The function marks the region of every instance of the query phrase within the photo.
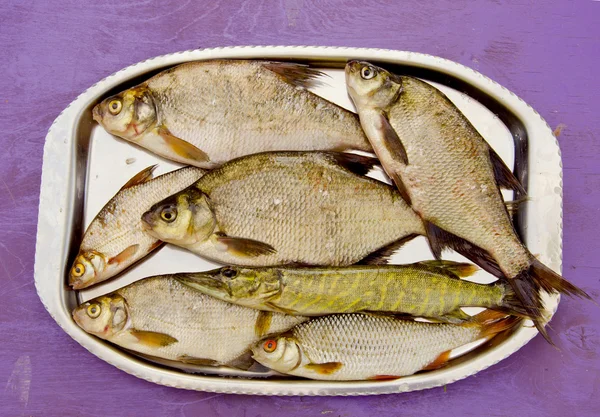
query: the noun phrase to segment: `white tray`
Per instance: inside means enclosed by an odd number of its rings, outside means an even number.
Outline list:
[[[445,368],[390,381],[337,382],[303,380],[268,374],[248,373],[227,368],[193,367],[165,361],[166,367],[135,356],[84,332],[72,320],[71,311],[78,303],[151,275],[174,272],[212,269],[217,265],[178,248],[167,246],[113,280],[77,293],[69,290],[66,284],[66,274],[77,250],[83,231],[101,208],[129,178],[148,165],[159,163],[157,175],[180,166],[160,158],[108,134],[91,119],[91,108],[102,98],[140,82],[158,71],[186,61],[230,58],[288,60],[313,64],[331,76],[313,91],[347,108],[353,109],[344,85],[343,66],[349,58],[373,61],[399,72],[416,76],[431,82],[447,94],[464,113],[509,166],[516,164],[516,174],[526,185],[530,199],[520,209],[516,225],[530,251],[551,268],[560,273],[562,253],[562,166],[558,144],[546,122],[530,107],[511,92],[472,69],[438,57],[409,52],[372,49],[274,46],[270,47],[239,47],[189,51],[157,57],[126,68],[92,86],[65,109],[53,124],[47,135],[44,151],[36,249],[35,282],[39,297],[53,318],[68,334],[93,354],[118,368],[136,376],[159,384],[181,388],[216,392],[273,395],[367,395],[412,391],[444,385],[469,376],[494,364],[518,350],[538,333],[534,328],[523,326],[483,344],[474,344],[454,352],[450,365]],[[432,258],[425,240],[419,237],[393,257],[394,264]],[[560,298],[553,295],[545,298],[547,309],[553,314]],[[479,282],[489,282],[494,279],[480,271],[473,279]],[[447,259],[465,259],[452,253]],[[373,175],[382,179],[380,172]]]

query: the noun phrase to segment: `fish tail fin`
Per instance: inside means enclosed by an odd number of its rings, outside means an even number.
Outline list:
[[[572,284],[543,264],[532,255],[529,272],[534,282],[541,288],[548,292],[559,292],[571,296],[575,296],[592,300],[591,296],[578,287]]]
[[[524,320],[521,317],[509,316],[502,312],[491,310],[485,310],[473,317],[473,320],[476,325],[480,326],[480,338],[490,338],[503,331],[515,328],[517,326]],[[469,326],[473,324],[465,324]]]
[[[533,321],[537,329],[548,342],[554,345],[544,327],[546,320],[544,316],[544,308],[540,293],[540,289],[550,293],[554,292],[558,292],[573,296],[590,299],[592,298],[584,291],[572,284],[531,256],[531,262],[529,268],[523,271],[509,281],[516,296],[521,302],[528,315]]]

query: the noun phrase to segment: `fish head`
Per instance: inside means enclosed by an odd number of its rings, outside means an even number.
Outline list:
[[[160,240],[182,246],[190,245],[207,240],[215,232],[216,220],[207,195],[192,186],[154,205],[142,215],[142,226],[149,234]]]
[[[354,60],[347,63],[345,70],[346,81],[348,92],[355,105],[359,108],[386,108],[394,102],[402,90],[402,81],[401,77],[379,67],[364,61],[358,61]]]
[[[76,258],[69,272],[69,284],[75,289],[80,289],[85,288],[98,282],[103,280],[103,275],[107,266],[107,261],[105,255],[96,251],[90,250],[88,251],[81,251]]]
[[[109,294],[111,295],[102,296],[84,303],[74,309],[72,315],[75,322],[84,330],[89,333],[104,339],[109,339],[117,333],[125,329],[130,323],[127,305],[124,298],[117,294]]]
[[[297,368],[302,364],[304,356],[301,348],[297,341],[294,337],[283,335],[267,338],[262,340],[252,347],[252,356],[256,361],[265,366],[278,372],[287,373]]]
[[[250,268],[234,266],[227,266],[219,269],[216,278],[226,286],[230,295],[235,298],[253,297],[258,299],[271,297],[275,293],[279,291],[280,287],[279,276],[270,269],[266,268]]]
[[[93,119],[101,125],[109,132],[115,135],[134,142],[139,138],[150,128],[156,124],[157,117],[157,113],[153,98],[148,88],[143,86],[139,86],[127,90],[104,100],[92,109]]]

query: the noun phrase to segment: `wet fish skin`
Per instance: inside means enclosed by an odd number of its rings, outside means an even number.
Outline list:
[[[524,191],[512,173],[461,112],[443,93],[424,81],[406,76],[399,76],[366,62],[352,61],[345,66],[348,91],[357,108],[363,127],[386,172],[415,211],[423,219],[432,251],[439,259],[442,249],[449,247],[459,252],[499,278],[507,278],[538,329],[546,339],[550,340],[544,328],[544,308],[539,291],[557,291],[588,298],[587,294],[539,262],[521,242],[515,231],[498,186]]]
[[[519,323],[519,319],[511,318],[477,324],[472,323],[460,325],[426,323],[399,319],[388,316],[365,315],[360,313],[323,316],[312,319],[295,327],[288,334],[263,339],[252,348],[253,358],[262,365],[282,373],[311,379],[340,381],[390,379],[411,375],[418,371],[444,366],[449,359],[449,351],[478,339],[493,336],[499,332],[515,326]]]
[[[276,152],[251,155],[237,159],[209,173],[192,186],[156,204],[142,216],[144,227],[156,238],[185,248],[204,257],[224,264],[254,266],[290,264],[326,265],[347,265],[355,263],[373,252],[406,238],[425,233],[421,221],[396,192],[388,185],[356,173],[366,173],[371,167],[375,159],[349,154],[313,152]],[[165,220],[164,215],[173,215],[177,218]]]
[[[140,221],[140,215],[154,203],[188,186],[202,176],[205,171],[194,167],[187,167],[167,173],[152,179],[152,173],[156,165],[143,170],[130,180],[101,210],[87,228],[81,243],[79,252],[69,272],[69,284],[75,289],[82,289],[111,278],[143,258],[163,243],[145,232]]]
[[[73,311],[73,319],[85,331],[129,350],[154,357],[197,364],[227,365],[236,366],[238,362],[260,338],[271,333],[283,332],[307,319],[302,317],[268,313],[229,304],[206,295],[183,284],[171,274],[143,279],[120,289],[111,294],[83,303]]]
[[[473,273],[478,269],[472,265],[448,261],[430,261],[406,265],[355,265],[347,267],[289,267],[249,268],[229,266],[205,272],[181,274],[177,277],[190,286],[224,301],[262,310],[309,316],[370,311],[409,315],[450,322],[459,322],[471,318],[459,309],[465,307],[480,307],[496,309],[518,315],[526,314],[509,285],[501,282],[491,285],[478,284],[460,279]]]
[[[212,168],[237,157],[260,152],[284,150],[372,150],[362,130],[356,115],[306,90],[322,72],[300,64],[244,60],[212,60],[186,63],[162,72],[139,85],[104,100],[93,108],[93,118],[110,133],[137,144],[168,159],[205,168]]]

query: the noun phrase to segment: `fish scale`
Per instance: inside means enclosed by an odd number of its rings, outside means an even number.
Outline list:
[[[301,358],[298,366],[290,369],[275,358],[271,359],[268,354],[261,352],[261,342],[253,348],[254,359],[270,368],[290,375],[325,380],[357,380],[374,379],[381,376],[399,377],[413,374],[425,368],[443,353],[479,339],[482,333],[482,327],[477,325],[465,326],[425,323],[396,319],[392,317],[357,314],[342,314],[319,317],[298,325],[292,329],[291,336],[276,337],[277,345],[284,343],[295,344],[297,352],[292,351]]]
[[[194,188],[207,196],[219,231],[232,238],[249,239],[267,244],[274,248],[275,252],[256,256],[241,256],[218,249],[209,238],[189,244],[182,240],[178,231],[172,239],[170,229],[160,218],[159,211],[171,201],[189,194],[186,190],[156,205],[145,215],[155,236],[165,241],[183,246],[201,255],[222,263],[260,266],[287,263],[301,263],[321,265],[345,265],[355,263],[375,251],[410,235],[425,233],[421,221],[396,192],[387,184],[352,172],[338,164],[334,158],[357,158],[361,161],[373,159],[353,155],[331,154],[316,152],[279,152],[252,155],[235,160],[213,171],[195,183]],[[189,227],[183,224],[180,228],[188,233]]]

